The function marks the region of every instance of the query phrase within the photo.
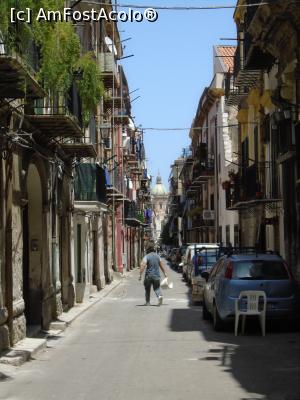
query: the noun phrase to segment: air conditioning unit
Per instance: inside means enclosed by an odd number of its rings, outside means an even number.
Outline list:
[[[203,213],[203,220],[214,220],[215,218],[215,212],[210,210],[204,210]]]

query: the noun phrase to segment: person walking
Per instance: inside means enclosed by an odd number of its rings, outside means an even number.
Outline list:
[[[165,270],[164,265],[160,257],[155,251],[155,247],[154,243],[150,242],[147,247],[147,255],[143,259],[141,263],[139,280],[141,280],[143,272],[145,271],[144,285],[145,289],[146,306],[150,306],[150,295],[152,286],[155,293],[158,298],[158,306],[162,305],[163,299],[162,292],[160,286],[160,269],[163,272],[165,277],[167,277],[167,274]]]

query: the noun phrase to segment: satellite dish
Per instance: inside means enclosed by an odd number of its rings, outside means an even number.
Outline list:
[[[112,39],[107,36],[105,38],[105,42],[110,52],[115,54],[116,57],[117,55],[117,51],[116,47],[113,42]]]

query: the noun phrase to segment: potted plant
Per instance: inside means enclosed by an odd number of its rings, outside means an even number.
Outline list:
[[[228,174],[228,176],[231,181],[235,181],[237,179],[238,175],[234,170],[230,170]]]
[[[223,183],[222,181],[222,186],[223,190],[229,190],[231,185],[231,182],[229,181],[224,181]]]

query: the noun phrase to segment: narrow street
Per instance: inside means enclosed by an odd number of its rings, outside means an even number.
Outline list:
[[[202,321],[201,306],[191,306],[189,300],[189,290],[179,274],[170,270],[169,275],[174,282],[174,290],[165,291],[164,305],[156,308],[156,299],[152,296],[152,307],[144,307],[144,293],[142,284],[138,280],[138,271],[135,270],[128,275],[116,289],[77,320],[63,335],[50,339],[47,350],[40,353],[35,359],[16,370],[11,370],[11,375],[3,375],[3,367],[0,367],[2,380],[0,388],[0,399],[5,400],[94,399],[113,400],[161,399],[184,400],[199,398],[206,400],[236,400],[241,399],[296,400],[300,398],[299,380],[300,364],[300,349],[297,332],[273,326],[264,339],[255,325],[251,326],[245,337],[235,337],[230,326],[226,332],[214,333],[210,322]]]

